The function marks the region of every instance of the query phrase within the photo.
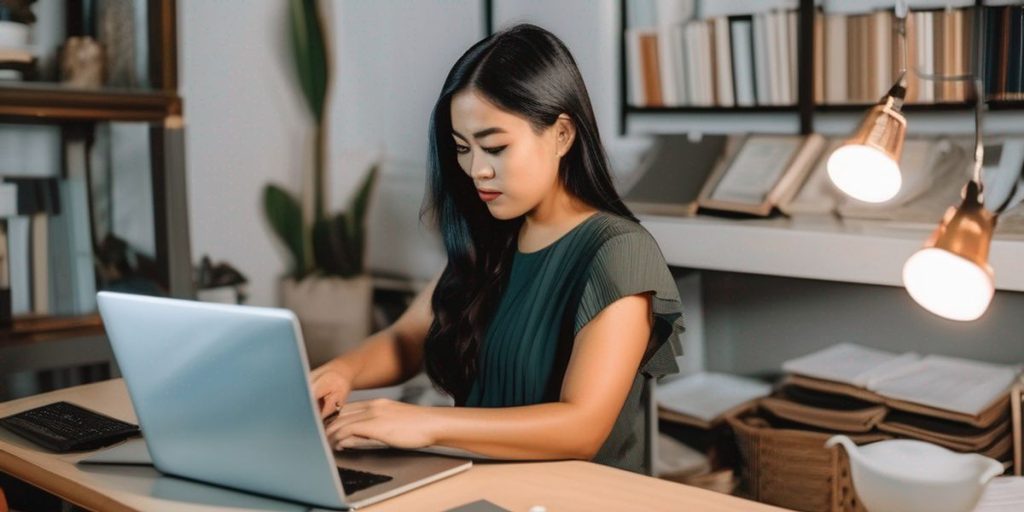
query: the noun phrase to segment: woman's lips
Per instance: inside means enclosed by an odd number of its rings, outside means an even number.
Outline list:
[[[481,199],[486,202],[492,201],[501,195],[501,192],[490,191],[486,191],[478,189],[478,194]]]

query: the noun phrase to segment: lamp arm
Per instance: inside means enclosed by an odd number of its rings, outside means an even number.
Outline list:
[[[916,65],[908,65],[909,61],[908,46],[906,40],[906,17],[909,13],[906,0],[898,0],[895,4],[896,29],[901,47],[902,60],[897,83],[900,87],[906,88],[906,77],[908,70],[921,79],[936,81],[968,81],[971,85],[975,102],[975,154],[972,178],[978,185],[980,194],[983,190],[981,172],[984,154],[984,150],[982,138],[983,112],[986,107],[983,95],[984,89],[978,71],[981,58],[981,45],[979,45],[978,54],[974,60],[971,74],[953,75],[944,75],[924,73],[917,69]],[[975,23],[975,34],[981,34],[981,16],[974,16],[979,21]]]
[[[993,212],[998,215],[1001,214],[1007,210],[1016,206],[1024,202],[1024,167],[1023,165],[1018,179],[1014,183],[1006,198]]]

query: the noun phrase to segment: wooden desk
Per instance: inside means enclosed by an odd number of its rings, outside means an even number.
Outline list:
[[[479,462],[470,470],[363,509],[369,512],[407,511],[442,511],[484,498],[506,509],[525,512],[535,505],[544,505],[549,512],[564,511],[698,510],[703,512],[730,511],[756,512],[782,510],[770,506],[583,461],[509,463]],[[229,507],[233,510],[308,510],[300,505],[165,476],[148,466],[79,466],[74,463],[88,454],[52,454],[0,428],[0,470],[85,508],[106,511],[213,511]],[[0,417],[58,400],[67,400],[130,422],[137,422],[123,380],[115,379],[34,396],[0,404]]]

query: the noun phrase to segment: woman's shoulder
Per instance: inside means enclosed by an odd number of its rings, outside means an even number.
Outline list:
[[[593,233],[602,245],[613,239],[620,243],[630,243],[658,247],[654,237],[638,222],[630,218],[606,211],[599,211],[595,216]]]

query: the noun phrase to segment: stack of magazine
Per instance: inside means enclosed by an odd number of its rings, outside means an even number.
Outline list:
[[[1021,369],[1013,365],[1000,365],[938,355],[900,354],[844,343],[784,363],[783,368],[787,374],[778,393],[759,402],[763,411],[784,421],[826,431],[856,434],[880,434],[887,437],[911,438],[929,442],[957,451],[979,453],[1003,462],[1009,467],[1014,457],[1014,440],[1011,417],[1010,395]]]
[[[739,481],[733,468],[734,462],[728,448],[732,443],[723,419],[732,414],[737,414],[756,406],[757,400],[771,394],[771,385],[754,379],[722,373],[702,372],[659,383],[656,392],[660,420],[664,431],[674,435],[678,440],[663,434],[659,441],[657,476],[667,479],[727,494],[736,491]]]

